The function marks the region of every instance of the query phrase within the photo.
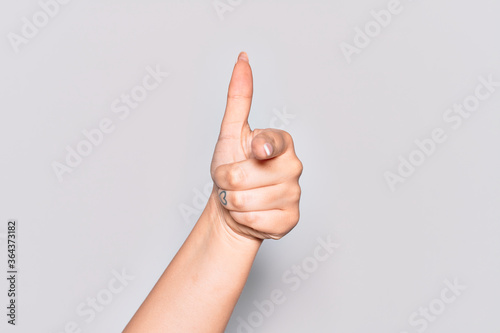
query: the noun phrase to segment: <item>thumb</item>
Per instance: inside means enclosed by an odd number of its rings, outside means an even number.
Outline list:
[[[259,131],[257,135],[252,139],[251,145],[253,156],[257,159],[261,160],[265,160],[270,159],[283,154],[288,148],[291,144],[291,136],[286,132],[281,130],[273,129],[265,129],[263,130],[255,130],[254,132]]]
[[[228,90],[227,102],[224,116],[222,121],[221,130],[221,134],[226,135],[240,135],[243,124],[247,123],[248,117],[250,110],[253,92],[253,80],[251,68],[248,61],[248,57],[245,52],[241,52],[234,67]]]

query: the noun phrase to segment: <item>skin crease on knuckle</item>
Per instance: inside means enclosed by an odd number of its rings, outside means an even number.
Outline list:
[[[278,217],[261,224],[259,227],[265,232],[273,235],[282,237],[290,232],[294,228],[298,221],[296,218],[295,210],[297,210],[293,208],[289,208],[291,209],[281,211]]]
[[[288,213],[284,213],[283,217],[279,219],[274,224],[272,228],[273,232],[269,234],[271,239],[278,240],[282,238],[286,235],[294,228],[297,223],[294,219],[294,216],[287,212]]]
[[[233,191],[231,196],[232,204],[236,211],[245,211],[245,205],[248,200],[248,197],[247,192],[243,191]]]
[[[259,237],[258,235],[262,234],[262,232],[259,227],[259,224],[263,223],[262,222],[262,216],[259,215],[254,212],[241,212],[231,211],[229,212],[231,216],[237,223],[239,225],[249,229],[256,235],[258,236],[255,237]]]
[[[247,212],[240,214],[241,217],[247,226],[248,226],[252,228],[254,227],[258,220],[258,217],[256,213],[251,211],[252,212]]]
[[[214,173],[213,179],[216,185],[221,189],[232,189],[237,187],[241,182],[243,178],[241,167],[221,165],[217,167]],[[239,169],[241,171],[233,171]]]
[[[227,169],[226,178],[228,185],[232,188],[239,188],[244,181],[245,176],[243,170],[240,166],[236,164]]]
[[[218,188],[224,188],[223,183],[225,177],[223,173],[223,170],[221,166],[218,166],[213,173],[212,178],[214,182]]]
[[[291,192],[291,196],[290,194],[293,203],[297,205],[300,199],[301,193],[301,188],[299,184],[297,183],[295,183],[290,192]]]
[[[297,177],[298,179],[301,175],[303,171],[303,165],[301,161],[300,161],[297,157],[296,162],[297,165],[295,170],[296,170]]]
[[[291,146],[293,146],[293,139],[290,133],[289,133],[285,131],[281,131],[281,133],[285,141],[286,142]]]

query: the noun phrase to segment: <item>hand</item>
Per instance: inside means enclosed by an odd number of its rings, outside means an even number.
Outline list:
[[[275,129],[259,129],[251,130],[248,121],[253,91],[252,73],[246,53],[241,52],[234,68],[228,91],[227,104],[211,165],[211,175],[214,182],[214,190],[212,194],[218,206],[218,215],[228,231],[253,239],[279,239],[288,233],[299,221],[299,202],[301,191],[298,181],[303,169],[302,164],[295,154],[292,137],[287,132]]]

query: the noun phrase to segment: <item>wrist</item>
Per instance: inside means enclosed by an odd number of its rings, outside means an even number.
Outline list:
[[[214,188],[209,198],[206,206],[198,222],[206,223],[210,236],[215,238],[230,246],[234,249],[246,249],[250,250],[259,248],[263,240],[252,236],[241,233],[238,229],[238,224],[231,217],[228,211],[222,205],[218,197],[215,185]]]

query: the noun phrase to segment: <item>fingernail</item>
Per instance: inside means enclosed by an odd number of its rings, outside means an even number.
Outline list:
[[[238,60],[242,60],[246,62],[249,62],[248,56],[245,52],[241,52],[238,57]]]
[[[272,147],[269,143],[265,143],[264,145],[264,149],[266,153],[266,154],[268,157],[271,156],[273,148]]]

